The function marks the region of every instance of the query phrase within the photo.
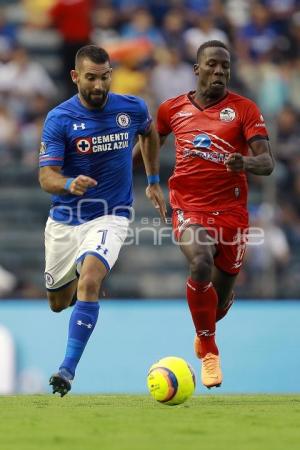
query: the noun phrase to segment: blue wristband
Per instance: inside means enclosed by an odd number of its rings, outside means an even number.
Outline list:
[[[156,175],[149,175],[147,176],[148,182],[149,185],[154,184],[156,184],[160,182],[160,178],[158,174]]]
[[[70,186],[74,179],[75,178],[68,178],[64,186],[64,189],[68,191],[70,190]]]

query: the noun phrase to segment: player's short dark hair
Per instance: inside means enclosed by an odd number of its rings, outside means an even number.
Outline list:
[[[229,52],[229,50],[227,46],[222,41],[216,40],[211,40],[205,42],[198,48],[196,57],[196,61],[200,61],[199,60],[205,49],[211,47],[215,47],[215,48],[219,47],[223,48]]]
[[[85,58],[86,58],[92,61],[93,63],[98,64],[102,64],[108,62],[110,63],[110,58],[108,53],[102,48],[95,45],[87,45],[82,47],[77,51],[75,59],[75,66],[77,66],[79,62],[80,61]]]

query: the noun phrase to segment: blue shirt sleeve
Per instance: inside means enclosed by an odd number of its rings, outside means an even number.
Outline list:
[[[63,166],[64,160],[65,146],[65,142],[61,119],[57,117],[50,113],[47,117],[44,126],[42,136],[42,140],[40,148],[39,159],[39,167],[48,166]]]
[[[140,109],[141,118],[141,122],[137,132],[142,135],[147,133],[153,120],[151,116],[147,106],[144,100],[143,99],[139,99]]]

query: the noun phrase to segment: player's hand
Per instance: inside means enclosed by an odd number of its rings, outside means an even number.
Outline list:
[[[241,171],[245,169],[245,164],[244,157],[239,153],[232,153],[234,154],[230,154],[228,158],[226,159],[225,163],[227,170],[228,171],[233,172],[237,172]]]
[[[163,193],[159,184],[155,184],[151,185],[148,185],[146,189],[146,195],[148,199],[152,202],[155,208],[160,210],[159,211],[160,215],[164,223],[166,223],[166,214],[167,212],[166,205]]]
[[[97,185],[97,181],[94,179],[90,177],[82,175],[80,175],[74,179],[71,184],[69,190],[71,194],[79,196],[84,195],[88,188],[93,187]]]

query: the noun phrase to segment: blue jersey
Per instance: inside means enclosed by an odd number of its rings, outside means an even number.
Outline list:
[[[134,96],[126,96],[109,93],[107,101],[103,109],[95,110],[90,110],[82,105],[77,94],[73,97],[51,110],[47,116],[43,130],[39,166],[60,166],[64,176],[74,178],[80,175],[90,176],[98,182],[97,186],[88,189],[84,196],[76,196],[71,194],[61,195],[53,195],[50,215],[54,220],[74,225],[108,214],[120,215],[128,217],[132,203],[132,151],[137,135],[147,133],[152,120],[144,100]]]

